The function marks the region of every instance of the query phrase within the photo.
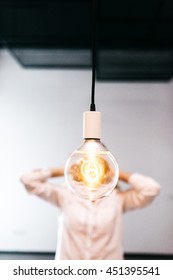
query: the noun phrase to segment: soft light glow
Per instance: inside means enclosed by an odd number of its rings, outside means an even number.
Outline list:
[[[82,177],[82,178],[88,188],[89,187],[94,188],[99,186],[101,183],[104,177],[104,161],[100,158],[93,155],[91,155],[87,157],[89,158],[84,158],[81,164],[80,170]]]
[[[110,193],[115,187],[117,183],[119,174],[118,164],[112,155],[100,141],[94,140],[86,140],[82,146],[71,154],[66,164],[65,170],[65,174],[66,180],[70,189],[77,195],[84,198],[88,199],[93,200],[109,195]]]

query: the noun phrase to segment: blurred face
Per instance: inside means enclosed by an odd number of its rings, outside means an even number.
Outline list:
[[[106,160],[101,157],[97,156],[98,157],[86,157],[84,158],[77,164],[72,165],[71,168],[70,173],[74,180],[78,182],[82,182],[87,187],[99,188],[98,187],[103,184],[108,184],[111,180],[113,172],[110,168],[106,161]]]

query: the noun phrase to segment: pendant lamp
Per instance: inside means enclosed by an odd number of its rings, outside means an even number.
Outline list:
[[[93,0],[92,19],[92,81],[91,100],[90,111],[84,112],[83,117],[83,141],[82,145],[73,152],[69,157],[66,163],[65,168],[65,176],[67,184],[71,191],[76,195],[85,199],[88,199],[92,201],[109,195],[116,186],[118,181],[119,175],[119,170],[117,162],[115,158],[101,141],[101,112],[96,111],[95,100],[95,54],[96,44],[95,40],[96,26],[96,5],[95,0]]]

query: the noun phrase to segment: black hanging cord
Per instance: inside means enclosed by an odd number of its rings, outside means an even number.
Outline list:
[[[95,100],[95,82],[96,60],[96,0],[91,0],[92,2],[92,22],[91,26],[92,40],[92,47],[91,51],[92,55],[92,81],[91,96],[91,100],[90,111],[96,111]]]

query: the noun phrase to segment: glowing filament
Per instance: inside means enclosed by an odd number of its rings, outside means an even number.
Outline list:
[[[101,182],[100,181],[104,174],[103,169],[104,169],[100,162],[99,162],[97,158],[89,158],[89,159],[84,161],[81,166],[81,173],[86,184],[93,185],[97,185]]]
[[[93,191],[110,183],[110,182],[114,176],[114,172],[113,171],[108,164],[108,163],[104,158],[99,155],[93,153],[83,156],[83,157],[79,162],[73,165],[71,165],[70,172],[71,175],[73,179],[73,182],[76,182],[76,184],[80,184],[80,186],[85,187]]]

